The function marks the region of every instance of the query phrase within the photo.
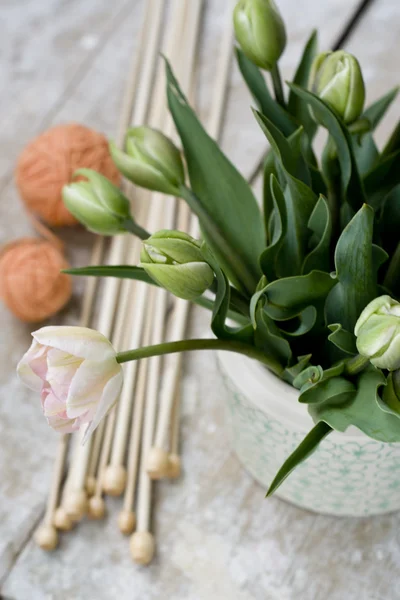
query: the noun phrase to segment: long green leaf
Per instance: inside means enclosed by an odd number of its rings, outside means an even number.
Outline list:
[[[360,136],[356,135],[352,135],[353,148],[360,174],[363,177],[372,169],[379,159],[379,151],[375,143],[373,136],[373,132],[380,122],[396,96],[399,88],[396,87],[384,96],[376,101],[366,109],[360,119],[365,119],[370,122],[371,127],[371,131]]]
[[[281,364],[282,368],[286,368],[288,365],[292,355],[290,345],[287,340],[283,338],[275,324],[268,316],[263,309],[264,300],[260,300],[256,308],[255,313],[256,328],[254,334],[254,344],[263,351],[266,356],[270,356],[271,358],[276,360]]]
[[[353,218],[343,231],[338,241],[335,252],[335,260],[337,283],[328,296],[326,304],[326,315],[327,323],[340,323],[345,330],[352,331],[359,316],[367,304],[378,295],[376,270],[374,268],[372,253],[372,247],[374,212],[371,207],[364,205]]]
[[[290,114],[272,98],[264,78],[257,66],[248,59],[240,48],[235,48],[236,56],[239,68],[246,83],[251,93],[261,112],[269,118],[282,133],[286,138],[296,130],[298,126],[292,118]]]
[[[399,87],[397,86],[391,90],[368,107],[364,112],[360,118],[362,119],[365,118],[370,121],[372,130],[373,130],[377,127],[384,116],[386,112],[396,97],[399,91]]]
[[[183,144],[192,190],[203,205],[221,234],[228,243],[233,255],[239,261],[244,261],[247,266],[247,271],[240,270],[238,276],[247,290],[253,293],[260,274],[258,259],[265,245],[262,218],[255,198],[248,183],[221,151],[216,143],[206,132],[181,91],[168,62],[166,62],[168,105]],[[217,256],[221,254],[220,248],[216,247],[212,237],[206,236]],[[231,257],[225,255],[224,258],[230,266],[233,262]]]
[[[308,241],[310,233],[307,227],[310,217],[317,202],[317,197],[309,186],[310,182],[310,176],[301,153],[300,140],[301,129],[292,137],[292,143],[285,139],[278,129],[264,116],[255,111],[256,117],[274,152],[278,166],[282,173],[287,185],[284,193],[286,206],[287,222],[287,233],[279,251],[279,271],[277,275],[281,277],[299,274],[305,257],[308,251]],[[306,179],[307,183],[299,179],[299,176]]]
[[[398,122],[394,130],[389,139],[382,152],[382,157],[388,156],[400,150],[400,122]]]
[[[285,199],[282,191],[276,178],[271,174],[270,183],[270,192],[274,207],[274,230],[272,239],[270,244],[263,252],[260,257],[260,263],[261,269],[269,282],[273,281],[277,278],[276,269],[276,259],[287,233],[287,217]]]
[[[318,242],[314,249],[307,255],[304,261],[302,269],[302,274],[307,274],[313,270],[330,271],[330,247],[332,231],[331,215],[329,209],[326,199],[321,196],[320,197],[310,217],[308,225],[309,229],[313,232],[318,240]]]
[[[273,219],[273,215],[275,204],[272,193],[271,184],[271,176],[277,179],[278,177],[278,172],[276,167],[274,154],[272,150],[269,150],[265,159],[263,171],[263,211],[265,232],[267,241],[271,243],[271,240],[274,234],[270,230],[271,219]]]
[[[268,490],[266,496],[271,496],[280,486],[284,481],[300,463],[304,461],[316,450],[318,446],[329,433],[331,433],[332,429],[329,425],[323,422],[319,422],[306,436],[304,439],[292,454],[288,457],[283,465],[279,470]]]
[[[305,47],[299,64],[294,77],[293,83],[303,88],[307,88],[312,64],[317,52],[318,46],[318,39],[317,32],[313,31]],[[310,143],[317,129],[316,123],[312,118],[307,104],[297,95],[291,90],[289,95],[288,110],[304,128],[307,134],[307,139]]]
[[[323,101],[311,92],[293,84],[289,84],[291,90],[311,106],[314,113],[317,118],[329,132],[335,142],[337,149],[337,154],[341,169],[341,179],[342,195],[349,203],[355,211],[359,209],[365,200],[365,195],[353,150],[351,137],[346,127],[341,121],[333,110]]]
[[[375,210],[380,208],[385,197],[391,190],[394,187],[400,183],[400,148],[399,150],[387,156],[383,157],[373,169],[367,173],[364,180],[365,190],[368,198],[368,202],[373,206]]]
[[[72,268],[63,270],[64,273],[70,274],[76,276],[110,277],[127,279],[131,279],[144,282],[152,285],[159,286],[146,272],[143,268],[135,266],[125,265],[101,265],[99,266],[89,266],[78,268]]]

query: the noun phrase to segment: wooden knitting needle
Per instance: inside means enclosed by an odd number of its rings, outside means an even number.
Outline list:
[[[57,546],[58,540],[57,529],[68,529],[71,525],[70,521],[66,515],[63,520],[57,517],[57,506],[59,499],[61,485],[64,472],[70,437],[67,433],[60,436],[52,478],[45,516],[42,524],[37,530],[35,534],[35,540],[38,545],[45,550],[52,550]],[[89,324],[96,288],[97,281],[88,281],[85,290],[83,301],[81,317],[81,324],[84,326]],[[101,238],[96,238],[92,254],[92,264],[97,264],[101,259],[104,246]]]
[[[122,532],[127,534],[133,530],[135,523],[135,516],[133,507],[138,467],[142,416],[146,385],[146,375],[147,365],[145,362],[140,368],[139,378],[135,392],[135,399],[128,455],[128,466],[127,483],[124,498],[124,506],[119,516],[119,526]],[[156,101],[153,105],[150,121],[152,126],[159,127],[165,119],[164,80],[163,65],[160,64],[154,96]],[[180,28],[183,24],[183,15],[181,15],[181,21],[174,16],[180,8],[176,3],[172,10],[173,18],[172,17],[173,26],[169,31],[169,36],[166,42],[165,54],[170,56],[176,36],[181,34]],[[137,317],[136,333],[131,345],[135,346],[140,343],[139,332],[141,323],[146,322],[148,325],[142,343],[149,343],[152,323],[152,319],[146,318],[144,311],[134,312]],[[148,228],[152,230],[161,227],[159,204],[153,196],[151,208],[148,218]],[[116,435],[115,456],[115,462],[112,457],[109,469],[110,477],[116,461],[120,462],[123,451],[123,447]],[[152,309],[147,304],[146,309],[147,314],[152,313]],[[135,365],[131,365],[132,375],[136,373]],[[127,393],[131,395],[131,386],[127,386]],[[147,294],[149,290],[141,290],[140,293]],[[152,298],[155,296],[152,291]]]
[[[153,76],[159,48],[161,33],[161,27],[164,8],[162,4],[156,0],[150,0],[147,4],[147,10],[143,38],[147,43],[147,49],[143,52],[144,56],[142,60],[143,66],[142,76],[140,81],[139,94],[133,115],[133,121],[137,122],[141,122],[145,121],[148,108],[150,102]],[[99,462],[99,470],[100,476],[96,483],[95,493],[89,501],[89,510],[91,518],[101,518],[105,513],[105,506],[102,496],[104,472],[108,461],[112,442],[115,419],[115,413],[111,413],[107,419],[105,427],[105,436]],[[131,121],[130,117],[129,120],[121,131],[124,135],[127,127]],[[120,144],[123,145],[123,135],[120,140]]]
[[[153,16],[155,19],[155,13],[162,13],[161,9],[154,11],[156,1],[152,0],[148,4],[139,51],[134,61],[131,75],[129,79],[119,127],[117,143],[121,148],[123,144],[125,131],[130,123],[140,69],[143,63],[143,86],[151,90],[152,77],[158,46],[158,30],[156,26],[153,34]],[[74,457],[74,470],[73,485],[69,488],[64,505],[66,512],[74,518],[80,519],[85,512],[87,497],[85,486],[86,475],[92,442],[92,438],[87,441],[85,445],[81,446]],[[120,285],[120,280],[111,278],[106,280],[104,287],[104,297],[99,316],[98,329],[108,337],[110,337]],[[126,251],[129,237],[122,235],[113,238],[109,257],[109,264],[121,264]],[[100,503],[94,496],[89,500],[92,516],[101,512]],[[107,419],[104,442],[108,440],[112,435],[113,412]],[[136,99],[135,110],[139,107],[144,113],[147,109],[147,102],[141,97]],[[144,48],[144,40],[148,41],[148,49]]]
[[[118,517],[118,524],[122,533],[129,534],[133,531],[136,521],[136,517],[133,508],[139,462],[139,457],[142,428],[144,405],[146,394],[148,361],[145,360],[138,363],[139,373],[135,390],[135,401],[132,417],[130,442],[128,452],[127,477],[127,483],[124,496],[123,508]],[[150,289],[148,297],[147,312],[144,316],[145,328],[142,341],[143,345],[148,345],[151,341],[151,336],[153,324],[152,316],[154,309],[154,289]]]
[[[167,370],[165,374],[163,390],[154,443],[148,458],[148,472],[153,479],[167,476],[173,473],[174,468],[172,463],[176,462],[176,458],[169,459],[166,449],[170,424],[171,413],[175,397],[182,359],[182,355],[179,354],[169,357]],[[222,50],[217,70],[216,83],[213,106],[210,117],[209,132],[215,138],[219,138],[221,128],[232,54],[233,38],[232,28],[230,25],[222,42]],[[181,339],[184,335],[186,328],[189,309],[189,302],[178,299],[175,302],[175,310],[172,318],[173,326],[170,339]],[[190,234],[195,237],[199,236],[197,218],[191,218]],[[180,219],[184,223],[189,210],[186,204],[182,203],[179,208]]]
[[[188,12],[185,25],[185,60],[180,78],[183,89],[193,88],[193,77],[195,61],[195,53],[200,23],[200,18],[203,5],[203,0],[197,0],[187,5]],[[168,453],[162,445],[155,443],[149,451],[147,461],[147,471],[152,479],[158,479],[164,477],[169,471],[169,458]],[[165,219],[163,227],[169,229],[173,227],[175,213],[177,205],[176,200],[172,198],[166,198],[164,201],[166,207],[164,208]],[[157,304],[157,310],[166,314],[168,297],[164,290],[159,290],[159,300]],[[162,359],[159,357],[151,363],[155,371],[157,364],[160,371]],[[171,120],[167,125],[167,134],[177,137],[175,132],[173,132]],[[163,379],[163,388],[168,382],[168,374],[165,373]],[[163,411],[163,404],[161,400],[160,405],[160,410]],[[171,409],[171,405],[169,405],[169,412]],[[167,419],[169,423],[169,415]]]
[[[148,564],[152,559],[155,548],[154,537],[150,531],[151,495],[151,481],[146,470],[148,453],[151,447],[155,424],[161,365],[161,357],[155,357],[149,360],[145,411],[142,441],[142,454],[139,479],[137,509],[137,530],[132,536],[130,542],[130,549],[133,560],[140,564]],[[192,47],[180,49],[181,57],[183,53],[185,57],[183,76],[186,84],[190,79],[190,74],[193,69],[195,48],[202,4],[200,0],[182,3],[182,0],[176,0],[173,5],[173,25],[182,32],[185,26],[191,35],[190,40]],[[156,309],[153,318],[154,327],[151,338],[151,343],[157,343],[163,340],[168,298],[166,291],[161,288],[154,291]],[[163,226],[169,228],[173,225],[176,205],[176,201],[172,198],[164,199]],[[162,199],[159,194],[153,194],[152,202],[161,202]],[[167,127],[167,135],[172,133],[172,125],[170,120]],[[172,40],[181,39],[174,33]]]
[[[114,496],[119,495],[124,491],[126,482],[126,470],[124,466],[124,461],[132,406],[133,392],[137,373],[138,363],[135,361],[127,364],[124,373],[124,382],[117,409],[117,422],[112,447],[110,463],[104,471],[103,486],[106,493]],[[149,310],[148,301],[148,296],[149,290],[148,286],[140,283],[134,286],[134,302],[127,312],[131,312],[133,316],[133,323],[128,338],[128,342],[124,347],[133,348],[138,347],[142,340],[142,328],[146,312]],[[132,263],[136,264],[140,250],[140,245],[134,247],[135,257]]]
[[[57,514],[57,508],[68,449],[70,437],[67,433],[60,436],[48,499],[44,521],[35,533],[35,542],[43,549],[48,550],[52,550],[57,546],[58,540],[57,528],[66,530],[73,526],[67,515]],[[97,281],[93,280],[89,280],[86,286],[83,299],[82,313],[80,320],[83,327],[89,324],[96,288]],[[103,253],[104,246],[102,238],[96,238],[92,253],[91,264],[98,264]]]

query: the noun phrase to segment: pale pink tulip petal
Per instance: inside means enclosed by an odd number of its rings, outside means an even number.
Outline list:
[[[85,412],[93,410],[101,400],[104,389],[110,379],[122,372],[122,369],[114,357],[105,361],[97,362],[87,360],[83,362],[76,372],[71,383],[67,400],[67,413],[69,418],[73,418],[81,416]]]
[[[60,418],[56,416],[54,417],[48,417],[47,420],[48,424],[56,431],[60,433],[72,433],[79,430],[80,424],[78,419]]]
[[[115,352],[110,342],[99,332],[95,330],[83,327],[57,326],[50,326],[39,329],[31,334],[39,343],[62,351],[80,358],[96,361],[101,361],[115,356]]]
[[[21,359],[17,366],[17,374],[24,384],[31,389],[38,392],[42,390],[44,378],[47,368],[47,363],[46,358],[47,348],[39,343],[34,339],[31,346]]]
[[[86,431],[82,442],[85,443],[96,429],[100,422],[117,402],[123,382],[123,374],[121,368],[107,383],[104,388],[102,396],[100,401],[97,405],[95,414],[91,422]]]
[[[48,394],[47,392],[45,399],[42,395],[42,400],[43,412],[46,417],[60,416],[65,414],[66,419],[67,417],[65,408],[66,408],[65,401],[60,400],[51,390]]]
[[[66,402],[72,380],[77,370],[82,363],[83,359],[75,357],[57,349],[52,348],[48,351],[47,360],[48,365],[47,378],[48,384],[54,393],[60,400],[64,402],[64,407],[66,406]]]

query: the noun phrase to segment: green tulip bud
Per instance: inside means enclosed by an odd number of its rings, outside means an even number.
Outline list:
[[[73,216],[92,232],[104,235],[112,235],[125,231],[124,223],[132,220],[130,212],[130,203],[123,193],[105,177],[90,169],[78,169],[74,175],[84,175],[88,181],[81,181],[65,185],[62,192],[64,203]]]
[[[121,151],[114,144],[110,144],[111,155],[118,169],[131,181],[137,185],[152,190],[176,196],[184,182],[184,169],[179,149],[163,134],[157,130],[144,126],[129,129],[126,136],[126,152]]]
[[[195,299],[204,293],[212,284],[214,277],[213,271],[207,262],[201,247],[202,243],[196,240],[187,234],[179,231],[161,230],[153,235],[143,243],[140,266],[158,283],[179,298],[190,300]]]
[[[349,124],[355,121],[361,114],[363,109],[365,98],[365,88],[362,73],[358,60],[349,53],[340,50],[335,52],[327,52],[319,54],[315,59],[311,71],[309,88],[339,114],[345,123]]]
[[[400,303],[394,300],[389,295],[383,295],[370,302],[362,312],[355,326],[355,330],[357,349],[361,355],[367,357],[374,366],[391,371],[396,370],[400,368]]]
[[[235,7],[233,15],[234,26],[236,38],[246,56],[255,64],[259,67],[270,72],[275,66],[286,46],[286,33],[284,24],[278,9],[273,0],[240,0]]]

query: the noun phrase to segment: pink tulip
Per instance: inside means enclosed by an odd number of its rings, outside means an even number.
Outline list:
[[[85,424],[89,424],[85,434],[85,439],[92,433],[117,400],[123,381],[122,366],[116,361],[116,353],[110,342],[100,333],[89,328],[62,326],[49,326],[32,333],[33,339],[32,345],[18,364],[17,372],[21,380],[30,388],[41,394],[43,412],[50,426],[60,432],[67,433],[75,431]]]

